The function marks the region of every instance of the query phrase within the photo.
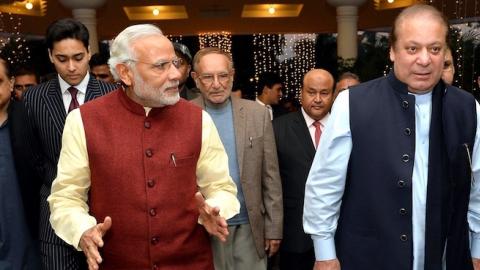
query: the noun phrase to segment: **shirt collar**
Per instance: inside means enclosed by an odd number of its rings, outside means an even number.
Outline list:
[[[89,73],[87,72],[86,76],[83,79],[78,85],[71,85],[62,79],[60,75],[58,75],[57,74],[59,82],[62,95],[63,94],[72,86],[74,86],[80,92],[85,95],[90,77]]]
[[[262,105],[262,106],[266,106],[267,108],[271,108],[271,106],[269,105],[267,105],[257,98],[256,97],[256,102]]]
[[[302,107],[301,110],[303,116],[306,122],[307,126],[308,127],[312,126],[312,124],[316,121],[308,115]],[[330,113],[327,113],[320,121],[322,127],[325,127],[329,118]]]

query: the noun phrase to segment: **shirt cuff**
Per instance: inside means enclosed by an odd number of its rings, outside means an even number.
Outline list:
[[[336,259],[336,256],[335,243],[333,238],[324,239],[318,236],[317,236],[311,235],[313,241],[315,254],[316,261],[323,261]]]
[[[475,233],[471,232],[471,257],[473,258],[480,259],[480,233]]]
[[[80,240],[84,232],[93,227],[96,225],[97,225],[96,219],[94,217],[90,216],[89,217],[82,222],[81,222],[77,225],[77,229],[75,234],[73,236],[72,241],[73,245],[78,251],[82,251],[82,249],[80,247]]]

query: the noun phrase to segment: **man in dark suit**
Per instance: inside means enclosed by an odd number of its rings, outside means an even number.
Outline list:
[[[46,38],[50,61],[54,64],[58,77],[31,88],[25,93],[25,104],[31,136],[31,140],[38,140],[39,150],[36,154],[36,164],[43,178],[43,182],[40,191],[40,227],[39,236],[43,267],[48,270],[79,269],[86,263],[82,253],[69,246],[56,236],[51,227],[49,220],[50,213],[48,204],[46,200],[50,193],[51,184],[57,173],[57,164],[61,147],[61,138],[67,113],[85,102],[105,94],[114,89],[115,85],[103,83],[90,76],[88,72],[90,55],[88,43],[90,34],[84,25],[74,19],[62,19],[51,24],[47,29]]]
[[[279,117],[273,121],[281,177],[283,189],[284,215],[284,228],[283,241],[280,251],[280,269],[285,270],[291,269],[306,270],[312,270],[315,260],[313,245],[311,237],[303,232],[302,221],[305,184],[320,138],[321,132],[327,121],[333,100],[334,79],[328,71],[320,69],[314,69],[305,74],[302,87],[301,96],[302,110]]]
[[[10,72],[9,63],[4,59],[8,58],[2,55],[0,58],[0,229],[0,269],[11,269],[34,270],[40,269],[37,246],[32,239],[28,224],[26,213],[25,205],[31,206],[28,186],[24,185],[29,181],[34,182],[37,178],[31,165],[29,156],[30,152],[26,145],[26,141],[23,137],[22,126],[25,124],[21,120],[23,105],[13,99],[13,77]]]

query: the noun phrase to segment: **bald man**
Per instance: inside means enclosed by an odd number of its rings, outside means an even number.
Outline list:
[[[280,269],[289,269],[312,270],[315,260],[312,239],[303,231],[302,224],[303,207],[305,184],[318,144],[321,139],[321,133],[329,117],[329,113],[333,100],[333,93],[334,79],[328,71],[321,69],[313,69],[304,75],[301,96],[302,107],[300,111],[290,113],[273,120],[280,172],[283,186],[284,210],[284,234],[280,254]]]

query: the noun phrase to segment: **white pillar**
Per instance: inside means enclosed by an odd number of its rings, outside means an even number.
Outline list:
[[[328,3],[336,7],[337,15],[337,30],[338,34],[337,39],[337,56],[346,59],[357,58],[357,39],[358,7],[363,4],[366,0],[327,0]]]
[[[73,9],[72,12],[74,18],[83,23],[86,27],[88,29],[90,38],[89,39],[90,51],[92,55],[95,53],[99,52],[98,41],[97,29],[96,14],[96,10],[94,9]]]
[[[96,14],[96,9],[102,6],[107,0],[87,0],[89,1],[81,0],[59,0],[60,3],[66,7],[72,9],[72,13],[73,17],[85,25],[89,32],[90,39],[89,40],[90,52],[93,54],[99,52],[98,43],[97,27]]]

